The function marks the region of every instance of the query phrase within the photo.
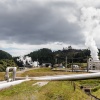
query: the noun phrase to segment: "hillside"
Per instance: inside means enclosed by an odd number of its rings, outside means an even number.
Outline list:
[[[89,96],[87,95],[82,91],[78,88],[74,90],[74,89],[70,82],[66,81],[52,81],[47,84],[47,85],[40,87],[42,86],[36,85],[32,85],[36,83],[35,81],[29,81],[18,85],[10,87],[11,88],[0,91],[0,100],[41,100],[42,97],[42,100],[91,100]]]
[[[69,49],[65,49],[61,50],[53,51],[52,50],[47,48],[44,48],[36,51],[34,51],[27,55],[31,57],[33,61],[37,61],[38,58],[38,61],[41,63],[39,64],[46,63],[53,63],[51,64],[59,63],[63,63],[65,66],[65,61],[67,56],[67,61],[68,63],[72,62],[73,59],[73,62],[85,62],[86,64],[87,60],[87,57],[91,56],[90,55],[90,51],[86,49],[80,50],[82,49],[71,49],[73,48]]]
[[[12,56],[8,53],[2,50],[0,50],[0,60],[3,59],[12,59]]]
[[[4,51],[0,50],[0,72],[2,72],[6,70],[6,67],[11,66],[9,67],[13,66],[17,66],[14,61],[11,55],[8,53]]]

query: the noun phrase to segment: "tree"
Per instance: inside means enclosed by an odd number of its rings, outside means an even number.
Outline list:
[[[72,46],[68,46],[68,50],[71,50],[72,48]]]
[[[4,51],[0,50],[0,59],[12,59],[12,56],[8,53]]]
[[[41,63],[39,64],[46,63],[53,63],[54,61],[53,54],[51,50],[52,49],[45,48],[41,49],[37,51],[32,52],[29,54],[27,55],[31,57],[33,61],[39,60],[38,61]]]

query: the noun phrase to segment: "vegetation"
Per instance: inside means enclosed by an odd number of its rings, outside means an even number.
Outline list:
[[[38,60],[41,66],[42,63],[51,63],[52,65],[56,64],[60,64],[61,62],[65,67],[66,63],[66,56],[67,58],[67,62],[69,66],[72,62],[75,63],[87,63],[87,58],[90,57],[90,50],[86,49],[73,49],[72,46],[68,46],[68,48],[63,48],[62,50],[52,51],[51,49],[45,48],[40,49],[36,51],[34,51],[27,55],[28,56],[30,56],[31,57],[33,61],[37,61]],[[1,61],[3,59],[12,59],[12,56],[8,53],[4,51],[0,50],[0,57]],[[23,67],[21,66],[23,66],[22,63],[17,62],[17,58],[19,57],[13,57],[14,62],[18,65],[17,66]],[[99,50],[100,52],[100,49]],[[100,56],[100,53],[99,54]]]
[[[53,75],[63,75],[72,74],[76,74],[78,72],[71,72],[61,71],[57,70],[59,71],[53,71],[49,68],[39,68],[41,69],[36,69],[27,71],[21,74],[21,76],[25,77],[27,74],[29,77],[40,76]],[[17,74],[18,76],[20,75],[18,74]],[[78,73],[80,73],[79,71]],[[82,73],[82,72],[81,71],[81,73]]]
[[[74,81],[74,83],[70,81],[51,81],[46,85],[42,87],[41,87],[37,85],[33,86],[35,85],[32,85],[38,81],[31,81],[25,82],[15,86],[11,86],[10,88],[4,89],[0,91],[0,100],[40,100],[42,98],[44,100],[82,100],[80,99],[85,100],[91,100],[91,97],[90,97],[84,93],[85,92],[80,89],[81,84],[83,86],[87,86],[92,88],[92,94],[98,95],[96,96],[98,97],[100,90],[100,81],[99,79],[95,79],[93,80],[86,80]],[[63,74],[61,75],[68,74],[74,74],[77,72],[67,72],[57,71],[53,71],[49,68],[39,68],[41,69],[36,69],[27,71],[23,73],[17,74],[17,76],[24,76],[28,75],[29,76],[34,76],[51,75],[56,75]],[[4,73],[0,73],[0,77],[2,75],[3,77]],[[75,87],[74,85],[75,84]]]
[[[10,66],[14,67],[12,66],[16,66],[16,65],[11,55],[8,53],[4,51],[0,50],[0,72],[1,72],[5,71],[6,67]]]
[[[90,51],[85,49],[83,50],[71,49],[73,48],[66,49],[55,51],[51,51],[50,49],[44,48],[42,49],[41,49],[37,51],[32,52],[29,54],[27,55],[31,57],[32,57],[33,61],[39,59],[37,60],[41,63],[45,63],[43,62],[47,63],[48,62],[53,64],[56,63],[65,63],[66,57],[67,55],[68,63],[71,63],[73,59],[74,62],[86,62],[87,60],[87,56],[90,56]]]
[[[91,93],[97,97],[100,98],[99,94],[100,92],[100,79],[92,79],[88,80],[82,80],[73,82],[77,85],[78,90],[80,85],[81,86],[86,87],[91,89]],[[42,69],[37,69],[28,71],[22,74],[21,76],[26,76],[24,75],[32,76],[36,76],[51,75],[58,75],[61,74],[59,75],[72,74],[79,74],[75,72],[68,72],[56,71],[52,71],[48,68],[40,68]],[[53,100],[57,100],[57,98],[53,96],[55,95],[53,94],[56,94],[56,91],[51,92],[53,91],[48,89],[47,90],[45,93],[46,96],[48,94],[52,99]],[[49,100],[49,97],[47,97],[41,94],[45,92],[44,91],[42,92],[41,90],[41,93],[39,92],[45,99],[43,100]],[[56,85],[61,83],[57,82]],[[64,97],[65,94],[62,94],[64,95],[60,97]],[[87,100],[85,98],[81,100]],[[69,82],[68,80],[69,84],[71,84],[70,81]],[[52,88],[54,88],[53,85],[52,86],[51,84]],[[66,99],[61,99],[62,100],[66,100]],[[71,99],[67,99],[68,100],[72,100]],[[66,94],[68,93],[66,92],[65,92]],[[71,96],[73,94],[72,92]],[[78,98],[78,96],[75,97]],[[62,86],[61,89],[62,91]],[[53,82],[52,84],[54,84]],[[66,91],[65,89],[64,91]],[[68,97],[70,98],[70,96]],[[76,100],[78,100],[77,98]],[[72,87],[73,89],[73,86]],[[40,97],[41,99],[41,96]]]
[[[0,81],[3,81],[4,80],[5,72],[0,72]]]
[[[21,84],[14,86],[9,87],[11,88],[5,89],[0,91],[0,100],[36,100],[40,100],[41,98],[44,100],[81,100],[79,99],[86,100],[90,100],[92,99],[88,96],[82,91],[81,91],[79,87],[77,85],[77,88],[74,88],[70,81],[59,81],[61,82],[56,81],[52,81],[50,82],[46,85],[42,87],[40,87],[37,85],[33,86],[32,84],[33,84],[37,81],[28,81],[30,82],[25,82]],[[30,53],[28,56],[32,57],[33,61],[34,61],[38,60],[40,63],[41,64],[45,62],[46,63],[58,64],[63,63],[61,64],[65,65],[66,57],[67,56],[68,65],[69,67],[72,62],[75,64],[77,64],[82,67],[86,66],[87,58],[88,57],[90,56],[90,51],[86,49],[80,50],[73,49],[70,45],[67,49],[66,49],[55,51],[49,50],[51,49],[44,48]],[[70,74],[74,74],[77,72],[70,73],[72,72],[67,72],[61,71],[63,72],[57,71],[52,71],[51,69],[47,68],[40,68],[42,69],[38,69],[27,71],[23,73],[17,74],[17,76],[26,76],[26,75],[34,77],[32,76],[54,75],[59,75]],[[0,51],[1,55],[0,56],[0,71],[5,71],[6,67],[9,66],[18,66],[16,65],[23,66],[15,60],[19,57],[14,57],[13,60],[11,55],[3,51]],[[98,79],[94,79],[96,80],[89,80],[75,81],[75,84],[90,87],[91,89],[92,94],[100,98],[99,93],[100,95],[100,80]],[[4,78],[4,72],[0,72],[0,80],[3,80]]]
[[[3,59],[1,60],[0,61],[0,72],[5,72],[6,68],[8,67],[12,67],[17,66],[14,61],[15,60]]]
[[[78,88],[74,90],[74,89],[70,82],[64,81],[52,81],[50,82],[46,85],[42,87],[41,87],[38,85],[32,85],[36,82],[32,81],[27,81],[29,82],[25,82],[15,86],[11,86],[10,88],[0,91],[0,100],[41,100],[41,97],[44,100],[82,100],[80,99],[85,100],[90,100],[89,96],[88,96],[82,91]]]
[[[92,79],[88,80],[85,80],[77,81],[81,86],[86,87],[91,89],[91,94],[97,97],[98,98],[100,98],[100,94],[99,96],[100,92],[100,79]]]
[[[55,51],[50,50],[52,49],[45,48],[35,51],[34,51],[27,55],[28,56],[30,56],[31,57],[33,61],[37,61],[38,60],[41,66],[42,63],[51,63],[52,65],[56,64],[60,64],[61,62],[65,67],[66,63],[66,56],[67,58],[67,62],[69,66],[72,62],[75,63],[86,63],[87,62],[87,58],[90,57],[90,51],[86,49],[81,49],[83,50],[79,49],[81,50],[77,49],[73,49],[72,47],[69,47],[66,49]],[[15,60],[19,57],[14,57],[14,61],[18,64],[17,65],[21,67],[22,65],[23,64],[18,62]]]
[[[12,56],[8,53],[4,51],[0,50],[0,60],[3,59],[12,59]]]
[[[80,85],[89,87],[93,88],[97,86],[99,86],[100,82],[100,79],[90,79],[88,80],[81,80],[77,82],[80,84]]]
[[[92,94],[99,98],[100,98],[100,85],[98,86],[93,89],[92,90]]]

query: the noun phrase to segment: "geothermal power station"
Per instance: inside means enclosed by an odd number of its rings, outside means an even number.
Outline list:
[[[89,58],[88,61],[88,68],[91,70],[100,70],[100,60],[93,60],[93,58]]]
[[[84,69],[85,73],[83,74],[78,74],[62,75],[47,76],[33,77],[28,77],[26,74],[26,77],[18,77],[16,76],[17,70],[17,68],[15,67],[7,67],[5,75],[5,81],[1,81],[0,84],[0,89],[3,89],[9,87],[13,85],[19,84],[25,81],[35,80],[42,81],[67,81],[82,80],[91,79],[100,78],[100,61],[98,55],[98,50],[95,42],[93,38],[93,29],[95,29],[95,28],[100,22],[99,20],[100,18],[98,18],[98,14],[97,13],[93,14],[95,13],[90,14],[88,13],[92,12],[91,9],[92,8],[87,9],[83,8],[82,11],[82,19],[81,17],[83,28],[84,26],[85,32],[86,41],[85,43],[86,47],[90,50],[91,54],[90,53],[91,57],[87,60],[87,68],[89,71],[85,70]],[[26,62],[31,66],[37,67],[39,66],[39,62],[35,61],[33,62],[31,58],[31,57],[26,56],[26,57],[21,56],[21,58],[20,56],[18,60],[17,58],[17,61],[22,62],[24,67],[26,66]],[[12,74],[12,79],[10,80],[9,70],[12,69],[13,75]],[[90,71],[93,70],[91,71],[95,73],[86,73]],[[95,12],[96,12],[98,11],[94,9]],[[64,71],[67,71],[67,67],[66,70]]]

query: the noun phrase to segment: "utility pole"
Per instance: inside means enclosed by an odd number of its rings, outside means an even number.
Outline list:
[[[57,64],[57,58],[55,58],[55,64]]]
[[[73,71],[73,57],[72,59],[72,73]]]
[[[37,68],[38,66],[39,65],[38,58],[37,59]]]
[[[88,65],[89,60],[87,56],[87,72],[89,72],[89,67],[88,69],[89,63]]]
[[[65,63],[65,67],[67,70],[67,57],[66,55],[65,61],[66,65]]]

